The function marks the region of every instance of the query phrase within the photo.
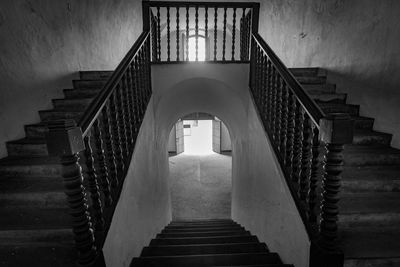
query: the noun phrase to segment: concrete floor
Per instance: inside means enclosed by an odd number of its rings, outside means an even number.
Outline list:
[[[217,218],[231,218],[231,179],[232,159],[230,155],[222,155],[214,153],[209,155],[188,155],[183,153],[176,156],[171,156],[169,160],[170,164],[170,174],[171,194],[173,219],[194,219]]]

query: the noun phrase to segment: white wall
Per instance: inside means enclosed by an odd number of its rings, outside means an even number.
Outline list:
[[[124,0],[106,1],[52,0],[33,1],[17,0],[2,0],[0,4],[0,120],[0,157],[6,156],[5,142],[24,137],[23,125],[39,122],[38,110],[51,108],[51,98],[62,97],[62,89],[72,87],[71,79],[77,78],[77,72],[81,70],[103,70],[114,69],[138,37],[142,30],[141,0]]]
[[[254,110],[248,88],[248,78],[249,70],[247,64],[214,64],[188,63],[190,64],[153,65],[152,70],[154,107],[155,121],[160,139],[168,140],[171,127],[177,120],[185,115],[196,112],[204,112],[218,117],[225,123],[231,135],[233,153],[232,158],[232,218],[258,236],[260,240],[266,242],[272,251],[278,252],[285,263],[291,263],[298,267],[308,267],[309,249],[309,240],[304,227],[273,154],[269,143]]]
[[[155,237],[171,220],[172,213],[170,197],[167,178],[169,171],[167,145],[168,138],[160,139],[157,135],[158,130],[156,126],[153,107],[153,98],[147,109],[145,117],[142,124],[130,166],[117,207],[114,214],[112,223],[103,248],[106,264],[110,267],[116,267],[129,266],[133,257],[139,256],[143,247],[148,245],[151,239]]]

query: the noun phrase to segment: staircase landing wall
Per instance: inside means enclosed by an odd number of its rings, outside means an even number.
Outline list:
[[[248,80],[249,68],[248,64],[230,64],[188,63],[186,64],[175,64],[153,65],[152,69],[154,110],[158,140],[161,140],[159,149],[162,153],[167,150],[167,146],[170,130],[178,119],[188,114],[196,112],[204,112],[216,116],[224,122],[228,129],[232,142],[232,218],[258,236],[260,240],[267,243],[271,250],[279,253],[285,263],[291,263],[299,267],[308,267],[309,247],[309,240],[304,227],[289,191],[285,183],[277,161],[272,154],[272,149],[255,111],[248,87]]]

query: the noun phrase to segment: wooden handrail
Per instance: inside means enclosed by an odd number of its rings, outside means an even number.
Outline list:
[[[296,97],[315,124],[319,127],[320,120],[326,116],[319,106],[315,102],[302,87],[298,81],[283,63],[280,59],[270,47],[257,32],[255,33],[253,32],[252,34],[255,40],[259,45],[263,51],[267,54],[272,63],[293,92]]]
[[[142,32],[142,33],[117,67],[100,92],[91,103],[79,121],[78,125],[82,130],[83,136],[86,136],[92,125],[95,121],[99,115],[103,108],[107,100],[111,95],[121,79],[124,73],[142,46],[143,46],[144,42],[148,37],[150,33],[148,32]]]
[[[259,5],[259,3],[255,2],[199,2],[193,1],[193,2],[171,1],[145,1],[148,2],[150,7],[206,7],[210,8],[219,7],[226,7],[247,8],[251,8],[255,5]]]

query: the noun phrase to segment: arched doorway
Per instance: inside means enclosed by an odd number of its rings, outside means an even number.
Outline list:
[[[169,164],[170,172],[169,176],[171,188],[172,216],[175,219],[231,218],[232,165],[232,157],[231,153],[229,132],[224,123],[216,117],[205,113],[193,113],[185,116],[178,120],[171,130],[169,142]],[[176,147],[176,151],[171,150]]]

